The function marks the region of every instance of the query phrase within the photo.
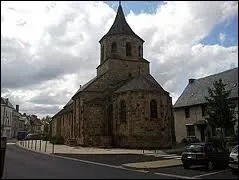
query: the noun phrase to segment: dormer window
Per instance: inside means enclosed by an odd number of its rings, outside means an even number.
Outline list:
[[[131,56],[132,55],[131,51],[132,51],[131,43],[127,42],[126,45],[126,56]]]
[[[117,52],[117,46],[116,42],[113,42],[111,46],[111,52],[112,54]]]

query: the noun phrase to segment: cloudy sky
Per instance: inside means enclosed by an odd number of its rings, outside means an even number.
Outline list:
[[[1,1],[1,96],[8,98],[13,105],[20,104],[20,112],[35,114],[41,117],[48,115],[52,116],[64,106],[80,87],[96,75],[96,68],[99,64],[100,48],[99,40],[109,29],[115,18],[118,2],[91,1],[85,2],[66,2],[60,1],[56,2],[50,1],[19,2]],[[128,23],[136,34],[145,40],[144,47],[144,56],[150,63],[151,73],[164,89],[168,91],[175,102],[186,86],[189,78],[199,78],[224,71],[238,66],[238,1],[188,2],[177,1],[163,2],[158,1],[150,2],[123,1],[122,6]]]

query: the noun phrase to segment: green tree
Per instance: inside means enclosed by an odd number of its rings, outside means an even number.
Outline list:
[[[47,116],[42,118],[41,121],[42,122],[44,126],[43,133],[48,135],[50,130],[50,127],[49,122],[53,119],[51,117],[47,115]]]
[[[225,90],[225,88],[226,84],[223,84],[222,80],[220,78],[219,81],[215,81],[213,84],[213,88],[208,88],[209,97],[205,97],[207,104],[207,111],[208,117],[205,119],[209,122],[208,123],[210,127],[211,125],[212,129],[218,128],[220,131],[220,138],[223,144],[224,140],[224,137],[228,130],[232,129],[234,125],[235,113],[234,114],[235,109],[235,105],[229,97],[231,92],[231,90]]]

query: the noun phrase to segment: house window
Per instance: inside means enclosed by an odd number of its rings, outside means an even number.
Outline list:
[[[206,109],[205,105],[202,105],[201,108],[202,112],[202,116],[203,118],[206,114]]]
[[[188,118],[190,117],[190,109],[189,108],[185,108],[185,117]]]
[[[111,46],[111,53],[116,53],[117,51],[117,46],[115,42],[113,42]]]
[[[126,44],[126,56],[131,56],[132,54],[131,53],[131,48],[132,50],[131,45],[128,41]]]
[[[120,103],[120,119],[122,122],[126,122],[126,104],[124,100],[123,99]]]
[[[195,136],[195,129],[194,125],[186,125],[187,131],[187,136]]]
[[[151,100],[150,103],[150,117],[153,118],[157,118],[157,104],[156,100]]]

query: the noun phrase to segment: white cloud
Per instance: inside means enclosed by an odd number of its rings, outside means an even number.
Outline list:
[[[2,96],[8,97],[15,104],[19,104],[21,109],[42,116],[46,114],[54,114],[64,105],[65,105],[78,88],[96,75],[96,68],[99,64],[100,49],[98,41],[108,31],[114,20],[116,14],[113,9],[103,2],[63,2],[59,1],[55,2],[42,1],[44,2],[3,2],[1,8],[2,12],[1,17],[1,68]],[[133,31],[145,40],[144,49],[144,57],[150,61],[151,72],[165,90],[169,91],[174,103],[188,82],[188,78],[198,78],[223,71],[237,66],[238,52],[238,46],[226,47],[219,45],[207,45],[199,43],[203,38],[207,37],[215,26],[220,23],[229,23],[232,18],[238,15],[237,2],[180,2],[173,2],[169,1],[158,7],[154,13],[141,13],[136,15],[131,10],[126,18]],[[225,38],[222,33],[221,39]]]
[[[222,44],[223,44],[226,38],[226,34],[224,33],[219,33],[218,38],[221,43]]]

